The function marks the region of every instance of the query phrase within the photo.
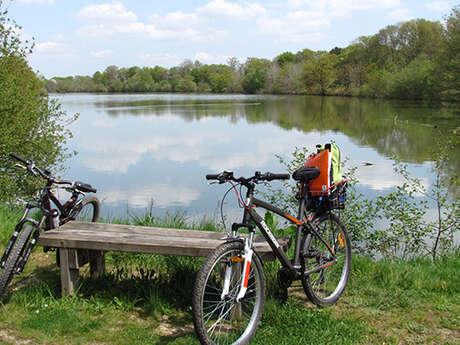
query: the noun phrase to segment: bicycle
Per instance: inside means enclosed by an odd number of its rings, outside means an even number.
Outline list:
[[[15,154],[10,154],[11,157],[23,163],[14,165],[25,170],[35,177],[40,177],[46,180],[46,184],[39,190],[37,201],[30,201],[26,203],[24,212],[21,218],[17,224],[2,256],[0,263],[2,270],[0,277],[0,298],[4,295],[7,287],[15,274],[21,274],[40,235],[41,229],[47,230],[57,228],[71,220],[86,221],[96,222],[99,218],[100,206],[99,200],[94,196],[89,196],[84,193],[96,193],[97,190],[89,184],[78,181],[74,182],[66,180],[60,180],[52,176],[49,170],[43,171],[34,164],[31,160],[27,160]],[[71,193],[70,197],[63,205],[57,198],[52,189],[57,186],[66,186],[62,188]],[[29,216],[30,212],[34,209],[41,210],[40,222]],[[51,201],[57,208],[51,208]],[[51,248],[43,248],[47,251]],[[56,255],[57,261],[60,255]]]
[[[280,286],[286,290],[294,280],[301,280],[304,291],[310,300],[318,306],[327,306],[336,302],[344,291],[348,281],[351,265],[351,249],[347,232],[342,222],[331,210],[342,207],[346,180],[331,187],[331,197],[312,197],[308,187],[311,181],[319,175],[320,171],[315,167],[302,167],[293,174],[293,178],[300,183],[298,217],[292,216],[275,206],[254,197],[255,185],[259,182],[289,179],[289,174],[260,173],[248,178],[240,177],[235,179],[233,172],[225,171],[219,174],[205,175],[207,180],[216,180],[220,183],[230,182],[244,210],[242,222],[232,224],[231,232],[225,242],[210,253],[197,275],[192,296],[193,319],[197,336],[202,344],[247,344],[255,333],[263,311],[265,296],[265,285],[262,261],[253,248],[254,230],[259,229],[282,265],[277,275]],[[262,217],[254,210],[258,207],[273,212],[296,226],[294,256],[291,260],[283,251],[272,232]],[[246,201],[244,204],[235,187],[239,185],[247,188]],[[249,235],[244,237],[237,235],[240,228],[249,229]]]

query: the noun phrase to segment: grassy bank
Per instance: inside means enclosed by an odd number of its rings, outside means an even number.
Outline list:
[[[191,317],[191,291],[195,275],[203,259],[150,255],[144,255],[108,253],[108,272],[104,279],[94,280],[88,278],[84,271],[82,284],[76,296],[61,298],[60,293],[59,272],[55,266],[54,254],[44,253],[39,247],[34,253],[24,273],[12,282],[9,297],[0,304],[0,344],[198,344],[194,334]],[[288,301],[284,304],[274,297],[276,288],[271,285],[260,329],[250,344],[457,344],[460,337],[460,252],[433,263],[423,259],[403,262],[375,262],[365,257],[354,257],[350,283],[344,295],[334,307],[322,309],[315,307],[307,300],[300,284],[296,283],[291,287]],[[146,218],[131,219],[133,223],[145,225],[164,225],[179,224],[186,219]],[[273,285],[275,270],[274,264],[267,264],[265,268],[268,283]],[[10,231],[6,222],[0,226],[2,234]],[[0,221],[11,218],[3,210],[0,214]],[[193,224],[209,229],[212,223]]]

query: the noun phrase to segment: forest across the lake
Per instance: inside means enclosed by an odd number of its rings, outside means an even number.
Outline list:
[[[443,22],[416,19],[385,27],[374,35],[358,37],[345,48],[336,47],[329,51],[316,51],[304,49],[295,53],[287,51],[282,53],[271,60],[263,58],[251,57],[242,62],[235,58],[229,58],[227,64],[204,64],[199,61],[184,60],[179,66],[165,68],[160,66],[126,67],[109,66],[103,71],[97,71],[91,76],[81,76],[55,77],[44,81],[47,91],[60,93],[77,92],[187,92],[297,94],[359,96],[382,98],[460,101],[460,6],[455,6]]]

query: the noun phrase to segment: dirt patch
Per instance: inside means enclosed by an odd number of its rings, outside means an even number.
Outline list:
[[[15,336],[10,332],[7,330],[0,330],[0,339],[9,343],[16,345],[22,345],[31,344],[34,343],[30,340],[24,340],[20,339]]]
[[[193,325],[188,325],[180,326],[172,324],[167,316],[163,316],[161,320],[159,325],[157,326],[156,331],[159,334],[163,336],[178,337],[189,333],[193,333],[194,331]]]

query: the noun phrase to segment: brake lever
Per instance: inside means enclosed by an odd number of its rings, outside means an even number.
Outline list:
[[[20,168],[24,170],[27,170],[27,167],[21,164],[17,163],[13,166]]]

